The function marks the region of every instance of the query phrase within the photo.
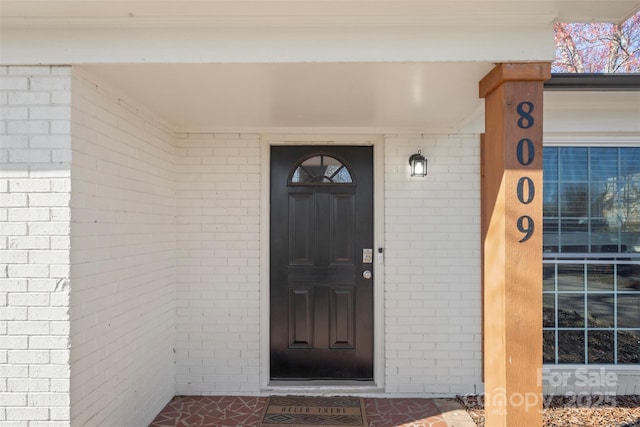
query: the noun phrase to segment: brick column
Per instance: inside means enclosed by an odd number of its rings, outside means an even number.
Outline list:
[[[485,98],[485,131],[482,150],[482,202],[483,270],[484,367],[486,423],[490,427],[542,426],[542,388],[539,377],[542,366],[542,152],[543,82],[550,77],[550,63],[519,63],[515,64],[499,64],[479,82],[480,97]]]
[[[0,67],[0,277],[0,424],[6,421],[17,427],[39,422],[43,425],[68,425],[70,418],[69,316],[70,184],[70,68],[42,66],[24,67]]]

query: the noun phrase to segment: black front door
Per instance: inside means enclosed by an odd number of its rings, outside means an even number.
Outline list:
[[[270,241],[270,379],[348,379],[373,380],[373,147],[347,146],[275,146],[271,148]]]

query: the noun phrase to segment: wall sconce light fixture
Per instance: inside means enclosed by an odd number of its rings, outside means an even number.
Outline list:
[[[423,177],[427,175],[427,159],[421,155],[421,150],[418,150],[418,153],[411,155],[409,159],[409,163],[411,167],[411,176]]]

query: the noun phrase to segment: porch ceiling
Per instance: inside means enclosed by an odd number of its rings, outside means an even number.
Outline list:
[[[552,21],[621,21],[638,8],[638,0],[313,0],[41,0],[0,0],[1,63],[10,64],[44,63],[81,65],[92,78],[151,110],[177,131],[226,131],[285,130],[448,131],[474,128],[482,116],[482,101],[478,97],[477,83],[493,66],[492,62],[549,60],[553,56]]]
[[[478,96],[478,81],[493,67],[491,63],[467,62],[463,63],[295,63],[273,64],[107,64],[82,66],[91,79],[144,106],[167,122],[174,130],[191,132],[275,130],[279,129],[363,131],[442,131],[459,130],[482,118],[482,104]]]

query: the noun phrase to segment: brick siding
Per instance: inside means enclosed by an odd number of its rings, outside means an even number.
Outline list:
[[[386,391],[390,393],[462,394],[477,392],[481,381],[481,299],[480,276],[480,189],[479,136],[386,135],[385,140],[385,359]],[[428,176],[424,178],[409,178],[408,157],[419,149],[428,160]]]
[[[10,426],[69,426],[70,354],[69,332],[70,262],[70,182],[71,136],[69,132],[71,71],[69,67],[0,67],[0,255],[0,397],[0,424]]]
[[[175,173],[173,133],[159,120],[104,90],[79,71],[72,75],[72,118],[73,158],[71,170],[72,199],[71,258],[71,415],[74,425],[145,426],[174,394],[175,284]]]
[[[227,134],[180,134],[177,139],[178,170],[177,193],[179,208],[177,219],[178,253],[177,259],[176,384],[178,394],[259,393],[260,291],[259,273],[260,269],[260,179],[259,168],[260,154],[259,135]]]
[[[234,133],[222,134],[174,133],[170,126],[140,106],[129,103],[79,68],[38,66],[34,67],[0,67],[0,310],[0,423],[19,426],[145,425],[174,394],[261,394],[261,373],[261,295],[269,286],[261,281],[261,235],[263,179],[260,170],[266,135]],[[448,395],[481,392],[480,186],[479,135],[435,135],[385,134],[383,187],[385,264],[384,269],[384,313],[378,313],[384,332],[384,384],[387,395]],[[429,174],[425,179],[409,178],[407,158],[419,148],[429,160]],[[638,392],[637,383],[621,382],[618,392]]]

